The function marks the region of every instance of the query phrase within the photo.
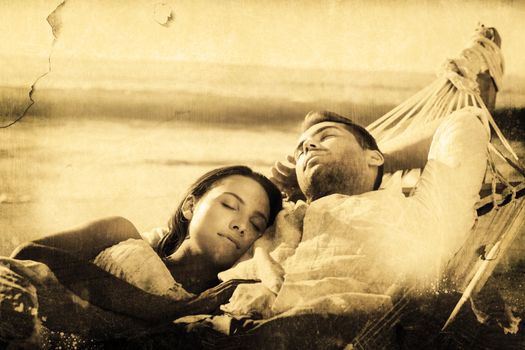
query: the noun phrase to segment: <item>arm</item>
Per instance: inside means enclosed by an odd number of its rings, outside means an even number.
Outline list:
[[[385,173],[392,173],[399,170],[422,169],[426,164],[433,136],[440,124],[444,120],[438,120],[427,124],[422,127],[416,128],[402,134],[393,139],[381,144],[380,148],[384,154],[385,161],[384,168]]]
[[[35,244],[59,249],[69,253],[81,260],[92,260],[103,250],[124,240],[131,238],[141,239],[141,237],[138,231],[130,221],[122,217],[110,217],[91,222],[78,228],[47,236],[43,238],[32,241]],[[22,247],[17,247],[10,256],[16,258],[21,248]],[[30,256],[28,250],[24,254],[26,259],[37,260],[39,259]]]
[[[159,322],[172,320],[184,315],[207,313],[211,313],[230,298],[238,284],[252,282],[243,280],[233,280],[210,289],[189,300],[173,300],[169,298],[148,293],[112,275],[89,262],[78,259],[74,256],[60,249],[41,245],[34,243],[29,243],[19,248],[16,259],[26,259],[30,257],[47,265],[55,275],[59,282],[86,301],[103,309],[149,322]]]
[[[487,159],[487,144],[489,140],[489,133],[479,118],[483,118],[482,109],[473,108],[466,108],[455,112],[446,118],[435,133],[428,156],[428,161],[416,187],[415,193],[411,199],[422,209],[421,216],[427,218],[426,222],[430,225],[434,225],[435,229],[429,232],[441,232],[444,243],[450,246],[450,252],[460,243],[473,224],[476,216],[474,208],[476,203],[479,199],[479,191],[481,187],[486,169]],[[440,231],[436,231],[439,227]]]
[[[442,119],[428,124],[423,128],[414,130],[408,134],[403,134],[384,144],[380,148],[383,152],[385,156],[385,173],[391,173],[400,170],[406,170],[424,167],[427,161],[427,157],[432,139],[433,135],[442,121]],[[495,83],[488,70],[478,74],[477,81],[480,91],[480,95],[483,101],[490,113],[494,112],[497,90]],[[501,37],[496,29],[491,27],[485,29],[484,35],[489,39],[494,41],[501,48]],[[456,72],[461,75],[459,67]]]

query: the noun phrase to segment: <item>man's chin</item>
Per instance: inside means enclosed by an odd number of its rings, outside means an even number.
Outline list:
[[[306,167],[304,172],[306,176],[307,177],[311,179],[315,174],[319,172],[322,167],[321,163],[311,161]]]
[[[327,169],[320,164],[314,164],[306,168],[304,173],[306,181],[306,187],[303,192],[305,193],[307,197],[317,197],[319,189],[319,184],[326,184],[325,177],[325,173],[322,169]]]

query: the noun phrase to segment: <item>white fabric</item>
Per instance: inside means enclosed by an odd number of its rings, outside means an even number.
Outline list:
[[[188,299],[194,295],[189,293],[178,283],[174,279],[163,261],[147,242],[141,239],[128,239],[104,250],[93,260],[95,264],[113,275],[147,292],[158,295],[164,295],[177,300]]]
[[[149,245],[155,249],[157,246],[159,242],[168,232],[169,231],[167,227],[156,227],[158,228],[154,228],[149,231],[141,232],[140,234],[143,240],[145,240]]]
[[[462,243],[475,220],[475,205],[486,167],[487,131],[478,119],[483,113],[481,109],[469,108],[454,113],[444,120],[434,135],[427,163],[413,196],[406,198],[396,186],[355,196],[333,195],[314,201],[306,210],[303,223],[296,220],[297,225],[302,225],[302,238],[293,255],[281,262],[286,272],[284,283],[271,308],[275,314],[304,310],[305,306],[315,309],[312,303],[322,305],[325,312],[339,312],[350,309],[344,306],[358,304],[365,294],[367,303],[378,307],[385,304],[389,288],[393,285],[407,280],[434,283],[439,275],[441,264],[449,259]],[[234,293],[229,305],[224,307],[234,314],[236,308],[245,311],[249,308],[240,294]],[[238,270],[229,271],[227,277],[232,278],[254,278],[245,274],[250,270],[239,265]],[[330,301],[337,296],[337,304]],[[258,298],[257,305],[265,305]]]

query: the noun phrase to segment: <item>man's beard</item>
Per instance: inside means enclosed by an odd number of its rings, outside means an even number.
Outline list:
[[[322,197],[337,193],[344,194],[352,194],[353,188],[356,187],[355,181],[357,177],[351,176],[340,169],[340,167],[318,166],[313,172],[307,181],[304,193],[308,201],[313,201]]]

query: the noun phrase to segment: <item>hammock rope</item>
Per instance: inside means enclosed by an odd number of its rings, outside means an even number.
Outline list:
[[[501,232],[501,234],[483,259],[479,260],[471,271],[475,273],[470,279],[470,281],[465,288],[463,294],[446,321],[441,330],[447,329],[457,316],[462,307],[470,297],[479,292],[486,282],[501,259],[503,254],[521,231],[525,217],[524,202],[524,196],[518,200],[513,199],[510,203],[503,207],[494,207],[491,223],[487,226],[495,232]]]
[[[492,129],[510,157],[506,155],[493,144],[493,139],[487,148],[488,156],[486,181],[490,186],[490,194],[481,199],[477,206],[478,213],[490,207],[489,211],[480,216],[463,246],[447,264],[446,272],[452,271],[448,278],[453,281],[463,294],[444,326],[443,331],[453,321],[465,301],[481,289],[510,244],[522,229],[525,216],[525,180],[517,184],[506,179],[496,162],[498,158],[525,177],[525,168],[492,117],[480,95],[480,91],[476,80],[479,74],[488,71],[497,89],[501,88],[504,65],[499,46],[495,41],[499,37],[495,30],[481,25],[476,31],[467,48],[463,50],[457,59],[446,61],[435,81],[400,104],[366,127],[379,142],[388,141],[422,125],[444,118],[454,111],[469,106],[477,107],[483,110],[482,121],[488,132]],[[389,349],[391,334],[384,331],[395,326],[409,307],[416,286],[406,286],[398,293],[393,307],[377,319],[369,320],[352,341],[351,347],[357,349]],[[246,341],[255,336],[256,327],[244,333],[235,333],[228,338],[238,340],[234,345],[244,346]],[[481,260],[477,251],[480,242],[491,248]],[[466,340],[474,340],[475,334],[459,334]],[[468,258],[467,265],[463,256]],[[222,343],[220,348],[228,344]]]
[[[415,128],[446,117],[454,111],[471,106],[481,108],[483,112],[484,124],[488,131],[493,130],[508,156],[494,145],[494,139],[488,145],[489,162],[489,173],[492,177],[492,182],[497,181],[512,189],[513,187],[496,165],[494,155],[525,177],[525,167],[508,141],[498,127],[480,95],[479,87],[476,80],[478,75],[488,71],[497,89],[500,89],[504,70],[504,63],[499,46],[494,41],[496,34],[494,30],[480,25],[476,30],[469,44],[460,54],[458,58],[446,60],[439,70],[438,79],[374,122],[366,128],[381,142],[388,141]],[[492,195],[496,196],[496,189],[494,185]]]
[[[479,25],[466,48],[461,52],[458,58],[446,60],[439,72],[438,78],[431,84],[371,124],[366,128],[381,142],[388,141],[414,128],[445,117],[462,108],[471,106],[483,109],[482,121],[490,134],[491,129],[509,157],[494,144],[494,137],[487,147],[488,161],[486,179],[490,181],[491,194],[478,202],[478,210],[492,202],[491,210],[483,217],[478,219],[469,236],[475,243],[467,241],[447,266],[447,271],[457,274],[451,278],[462,282],[461,288],[463,294],[441,329],[443,332],[453,322],[464,304],[483,287],[497,264],[515,238],[521,231],[525,220],[524,197],[517,199],[517,193],[523,196],[525,189],[525,181],[514,184],[504,176],[500,168],[509,166],[525,178],[525,167],[495,122],[480,94],[480,90],[477,81],[478,75],[488,72],[493,80],[496,90],[501,89],[504,64],[499,45],[495,41],[499,38],[494,29]],[[368,348],[369,344],[374,341],[380,331],[391,326],[398,318],[399,314],[406,306],[406,295],[412,291],[413,287],[405,290],[405,295],[387,315],[367,325],[355,339],[357,348]],[[487,246],[493,246],[482,259],[475,259],[480,237],[484,237]],[[465,264],[465,250],[472,258],[469,264]],[[503,165],[496,165],[496,159],[503,160]],[[374,348],[380,348],[376,342]]]

